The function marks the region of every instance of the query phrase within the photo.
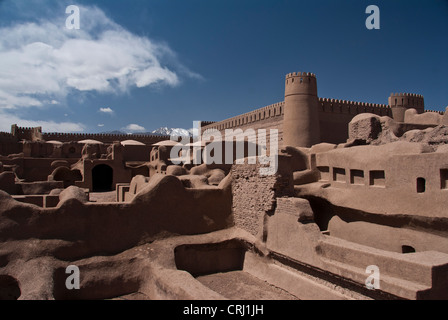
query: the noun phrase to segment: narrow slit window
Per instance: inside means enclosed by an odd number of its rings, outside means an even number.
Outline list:
[[[416,185],[417,189],[417,193],[424,193],[426,189],[426,180],[423,178],[419,177],[418,179],[417,177],[417,187]]]
[[[385,172],[382,170],[374,170],[369,172],[369,184],[370,186],[381,187],[385,187]]]
[[[448,169],[440,169],[441,189],[445,189],[444,190],[448,189]]]

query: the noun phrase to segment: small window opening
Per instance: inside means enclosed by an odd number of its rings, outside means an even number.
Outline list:
[[[403,254],[410,253],[415,253],[416,251],[414,247],[406,245],[403,245],[402,248],[402,252]]]
[[[420,193],[424,193],[426,188],[426,183],[425,179],[420,177],[421,178],[417,178],[417,192]]]

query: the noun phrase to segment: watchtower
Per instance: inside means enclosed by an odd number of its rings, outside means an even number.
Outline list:
[[[42,140],[42,127],[18,127],[16,123],[11,126],[11,135],[15,137],[18,141],[24,140],[31,141],[38,141]]]
[[[404,122],[404,118],[406,110],[412,108],[416,109],[419,114],[424,113],[424,99],[422,95],[407,93],[391,93],[391,94],[388,100],[388,103],[392,110],[393,119],[398,122]]]
[[[320,134],[318,110],[317,82],[315,74],[304,72],[286,74],[285,91],[284,120],[283,123],[283,146],[304,147],[310,147],[315,144],[320,143]]]

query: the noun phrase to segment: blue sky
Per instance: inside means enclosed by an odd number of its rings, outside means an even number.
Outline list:
[[[289,1],[285,0],[142,0],[63,1],[47,0],[0,0],[0,131],[9,131],[12,123],[27,126],[41,125],[46,132],[101,132],[115,130],[130,132],[151,131],[163,126],[191,128],[194,120],[220,120],[283,100],[285,74],[299,70],[317,74],[319,97],[378,103],[386,103],[390,92],[410,92],[424,95],[426,108],[434,110],[444,110],[448,103],[448,0],[413,1],[409,0],[380,1],[346,0]],[[378,5],[380,12],[380,30],[368,30],[365,26],[367,5]],[[80,30],[70,30],[65,27],[67,5],[77,5],[80,9]]]

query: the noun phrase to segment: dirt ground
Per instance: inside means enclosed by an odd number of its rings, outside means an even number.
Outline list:
[[[227,298],[234,300],[299,300],[298,298],[282,289],[278,288],[243,271],[230,271],[232,272],[219,273],[197,277],[197,280],[211,289]]]

